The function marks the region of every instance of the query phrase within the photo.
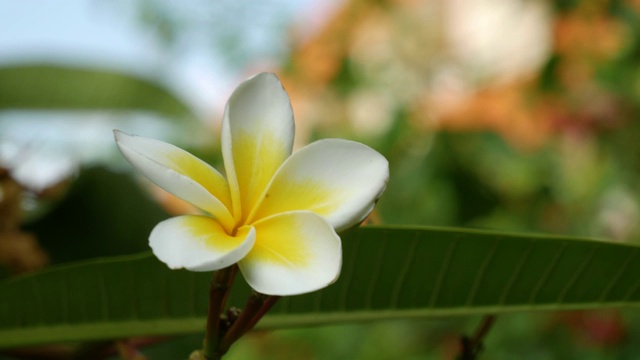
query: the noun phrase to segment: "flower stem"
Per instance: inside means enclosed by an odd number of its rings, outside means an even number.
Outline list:
[[[251,330],[264,315],[275,303],[279,297],[277,296],[270,296],[254,292],[253,292],[248,299],[246,305],[238,317],[224,336],[220,344],[219,349],[220,353],[224,354],[228,351],[232,344],[236,342],[239,338]]]
[[[245,330],[241,336],[252,330],[259,321],[275,304],[280,297],[278,296],[266,296],[260,309],[253,317],[246,327]]]
[[[485,315],[482,320],[481,324],[480,324],[472,338],[464,337],[461,340],[462,350],[461,348],[461,353],[458,357],[458,359],[463,360],[475,360],[482,349],[483,345],[482,343],[484,338],[488,333],[494,324],[496,319],[496,315]]]
[[[482,320],[482,322],[471,340],[471,344],[475,347],[477,347],[481,345],[484,338],[492,327],[496,319],[496,315],[486,315]]]
[[[220,333],[221,322],[220,318],[229,295],[231,287],[238,269],[236,264],[223,269],[217,270],[214,274],[210,290],[210,296],[205,338],[203,344],[203,354],[205,358],[209,360],[220,359],[223,353],[220,353],[220,339],[225,335]]]

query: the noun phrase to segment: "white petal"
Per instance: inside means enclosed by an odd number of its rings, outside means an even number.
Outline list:
[[[185,151],[172,145],[158,140],[137,136],[131,136],[115,129],[114,133],[117,145],[125,158],[144,175],[157,185],[176,196],[208,212],[222,222],[229,231],[235,224],[230,212],[231,203],[229,187],[225,178],[212,167],[196,157]]]
[[[324,217],[339,231],[361,222],[372,210],[376,201],[384,190],[389,176],[388,161],[379,153],[365,145],[351,141],[336,139],[325,139],[313,143],[294,153],[280,168],[255,211],[250,217],[250,221],[261,219],[278,213],[297,210],[310,210]]]
[[[256,242],[252,250],[238,264],[248,284],[257,291],[264,294],[281,296],[301,294],[324,288],[336,280],[340,271],[342,259],[341,241],[329,223],[323,218],[311,212],[301,211],[281,214],[265,219],[252,225],[256,228]]]
[[[244,82],[234,91],[227,104],[224,115],[221,136],[222,151],[228,180],[231,190],[235,219],[244,220],[262,194],[274,174],[287,157],[291,154],[294,134],[294,125],[293,114],[289,98],[277,77],[270,73],[261,73]]]
[[[206,216],[187,215],[172,218],[159,223],[153,230],[150,236],[149,242],[154,254],[163,262],[173,269],[184,268],[194,271],[211,271],[227,267],[239,261],[251,250],[255,242],[255,229],[251,227],[242,227],[235,236],[228,235],[216,220]]]

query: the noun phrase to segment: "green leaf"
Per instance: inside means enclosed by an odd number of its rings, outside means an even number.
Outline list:
[[[116,72],[105,70],[71,68],[55,65],[31,65],[0,68],[0,110],[32,109],[115,110],[144,110],[159,113],[169,117],[188,118],[196,118],[188,106],[164,88],[147,80]]]
[[[640,305],[640,270],[639,247],[635,245],[556,237],[515,235],[455,229],[364,227],[343,236],[344,262],[342,274],[337,282],[324,290],[306,295],[284,298],[258,326],[274,328],[369,320],[512,312],[517,311],[582,309]],[[0,282],[0,347],[23,346],[55,342],[92,340],[136,336],[201,332],[204,326],[211,274],[169,270],[150,254],[138,255],[91,261],[54,268],[43,272]],[[242,307],[249,289],[239,278],[230,299],[230,304]]]
[[[63,198],[47,214],[24,225],[23,229],[35,235],[53,263],[69,262],[84,259],[137,253],[148,249],[148,237],[155,224],[170,217],[129,174],[112,172],[102,167],[89,167],[81,170],[79,175]]]

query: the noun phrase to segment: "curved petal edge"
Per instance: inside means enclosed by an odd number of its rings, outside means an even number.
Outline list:
[[[248,284],[257,291],[264,294],[281,296],[302,294],[318,290],[331,284],[336,280],[340,272],[342,261],[341,240],[332,227],[324,218],[312,212],[304,211],[298,211],[276,215],[253,224],[256,230],[256,244],[246,257],[239,262],[239,266]]]
[[[385,157],[366,145],[357,142],[339,139],[323,139],[315,142],[295,152],[278,171],[255,210],[250,216],[250,220],[254,221],[283,212],[301,210],[312,211],[326,218],[338,232],[359,223],[372,211],[377,200],[385,190],[389,175],[389,164]]]
[[[163,262],[173,269],[184,268],[193,271],[211,271],[221,269],[236,263],[246,256],[255,244],[256,236],[255,228],[247,226],[239,229],[235,237],[228,235],[217,221],[211,217],[194,215],[186,215],[168,219],[159,223],[152,231],[149,240],[153,253]]]

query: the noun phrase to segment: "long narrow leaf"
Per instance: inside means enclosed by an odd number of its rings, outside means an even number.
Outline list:
[[[104,70],[71,68],[55,65],[0,67],[0,110],[15,109],[33,109],[106,110],[146,110],[177,118],[194,118],[193,112],[182,101],[162,87],[147,80],[112,71]]]
[[[344,266],[339,281],[320,292],[282,299],[259,326],[278,328],[361,320],[497,313],[516,311],[584,309],[640,305],[640,269],[639,246],[557,237],[512,235],[454,229],[412,228],[381,228],[369,227],[356,230],[344,236]],[[91,261],[59,267],[40,273],[0,282],[0,348],[55,342],[91,340],[142,335],[174,334],[203,331],[211,274],[169,270],[150,254]],[[239,278],[229,303],[241,307],[249,290]]]

